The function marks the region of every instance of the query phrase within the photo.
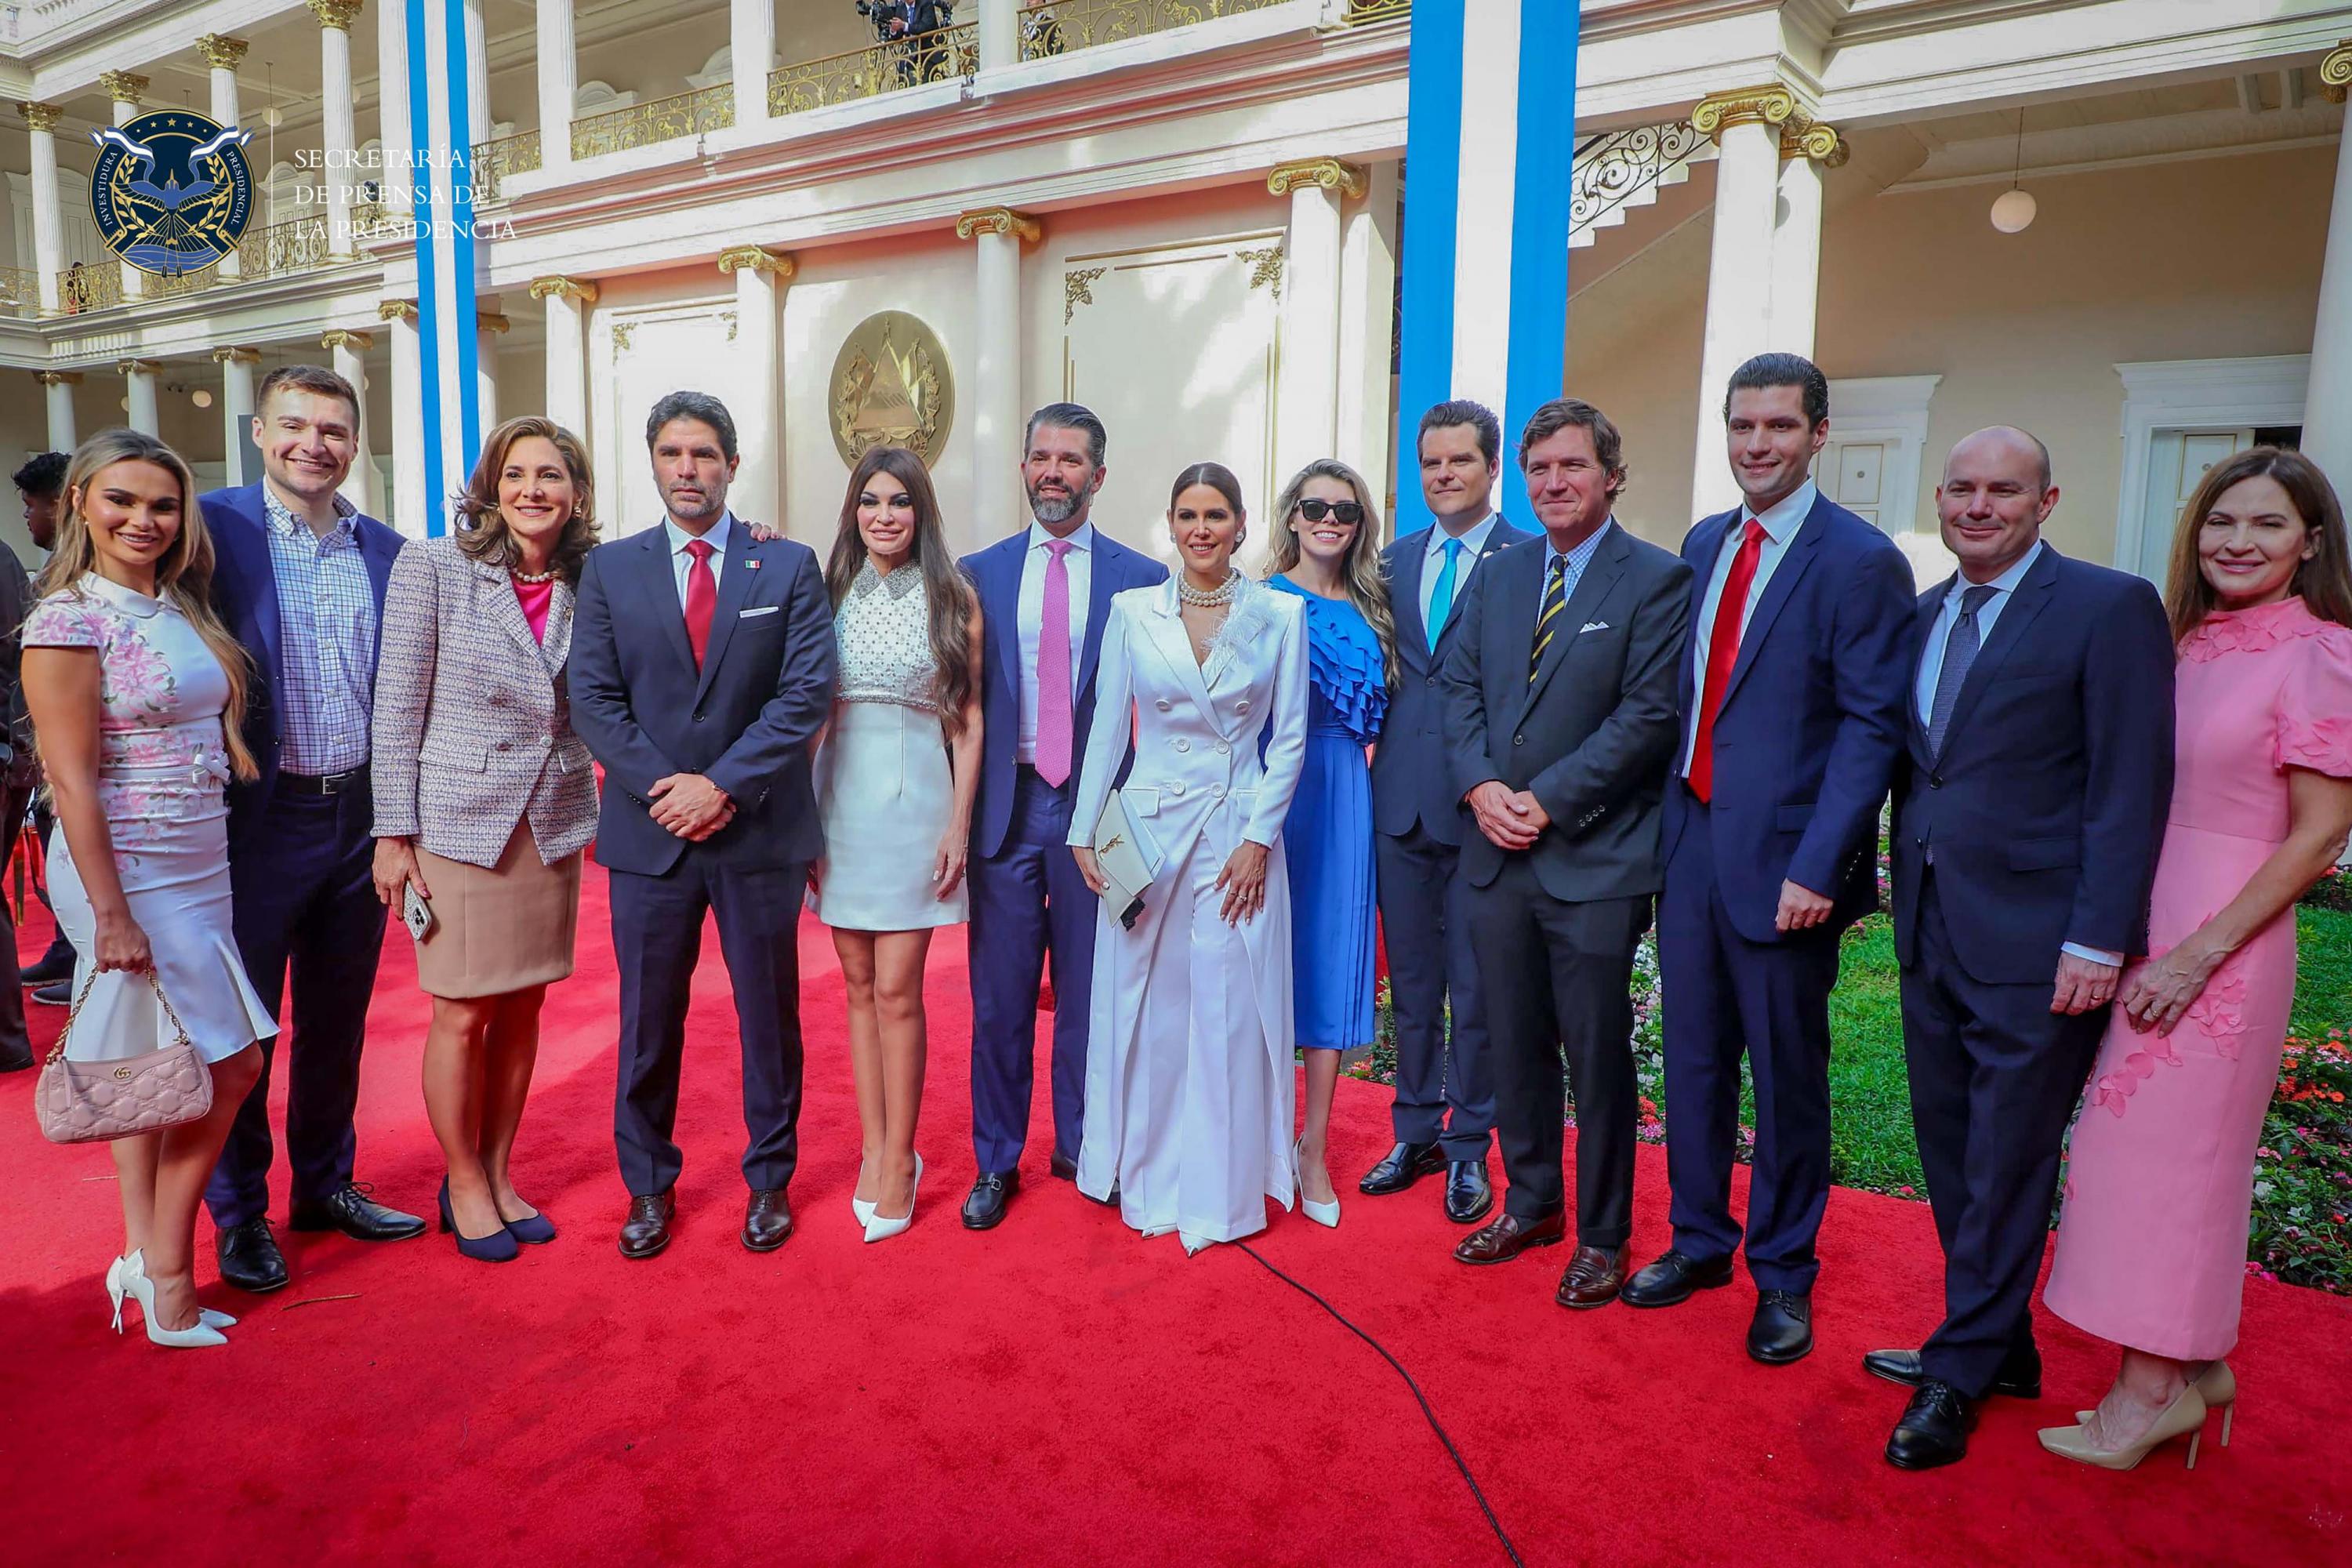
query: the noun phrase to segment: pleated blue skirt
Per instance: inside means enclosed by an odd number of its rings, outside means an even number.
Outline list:
[[[1374,949],[1376,915],[1370,789],[1363,742],[1343,730],[1314,730],[1307,736],[1302,775],[1283,832],[1292,898],[1295,1019],[1298,1047],[1349,1050],[1369,1046],[1374,1038]]]

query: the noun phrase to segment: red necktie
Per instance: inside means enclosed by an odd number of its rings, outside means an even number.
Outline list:
[[[1738,658],[1747,600],[1760,558],[1764,531],[1759,522],[1750,517],[1721,595],[1710,635],[1701,704],[1687,780],[1691,791],[1703,802],[1711,802],[1713,779],[1713,727]]]
[[[684,612],[687,633],[698,670],[702,668],[716,608],[716,583],[709,563],[714,547],[705,540],[695,539],[685,546],[692,559],[687,575]]]

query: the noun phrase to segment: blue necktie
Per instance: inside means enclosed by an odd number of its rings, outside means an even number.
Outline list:
[[[1458,539],[1449,539],[1444,542],[1444,560],[1433,589],[1428,616],[1428,640],[1433,652],[1436,647],[1449,615],[1454,595],[1458,562],[1464,541]]]

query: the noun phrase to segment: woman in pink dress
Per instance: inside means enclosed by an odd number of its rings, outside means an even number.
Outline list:
[[[2127,973],[2073,1136],[2061,1230],[2044,1302],[2058,1316],[2123,1348],[2116,1382],[2081,1424],[2040,1433],[2050,1451],[2107,1468],[2128,1468],[2163,1441],[2199,1432],[2209,1408],[2234,1401],[2235,1380],[2222,1359],[2237,1342],[2256,1143],[2274,1089],[2295,986],[2295,901],[2343,853],[2352,820],[2352,588],[2344,510],[2316,466],[2296,453],[2258,447],[2212,468],[2182,515],[2166,595],[2178,649],[2176,784],[2152,896],[2148,958]]]

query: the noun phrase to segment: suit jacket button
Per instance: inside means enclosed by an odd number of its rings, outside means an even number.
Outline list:
[[[701,722],[705,721],[705,715],[701,710],[697,710],[692,715],[693,721],[698,722]]]
[[[1433,687],[1437,682],[1437,677],[1433,672],[1426,678],[1425,684]]]
[[[1931,774],[1928,782],[1930,789],[1937,789],[1941,787],[1943,782],[1939,774]]]
[[[1237,715],[1247,715],[1251,710],[1252,704],[1249,700],[1244,699],[1236,702],[1235,709]]]
[[[1156,700],[1156,706],[1159,710],[1163,712],[1171,710],[1172,706],[1171,700],[1164,698]]]
[[[1187,752],[1190,749],[1190,741],[1182,737],[1173,739],[1172,748],[1181,752]]]
[[[1515,734],[1513,738],[1514,746],[1524,745],[1525,742],[1523,734]]]

